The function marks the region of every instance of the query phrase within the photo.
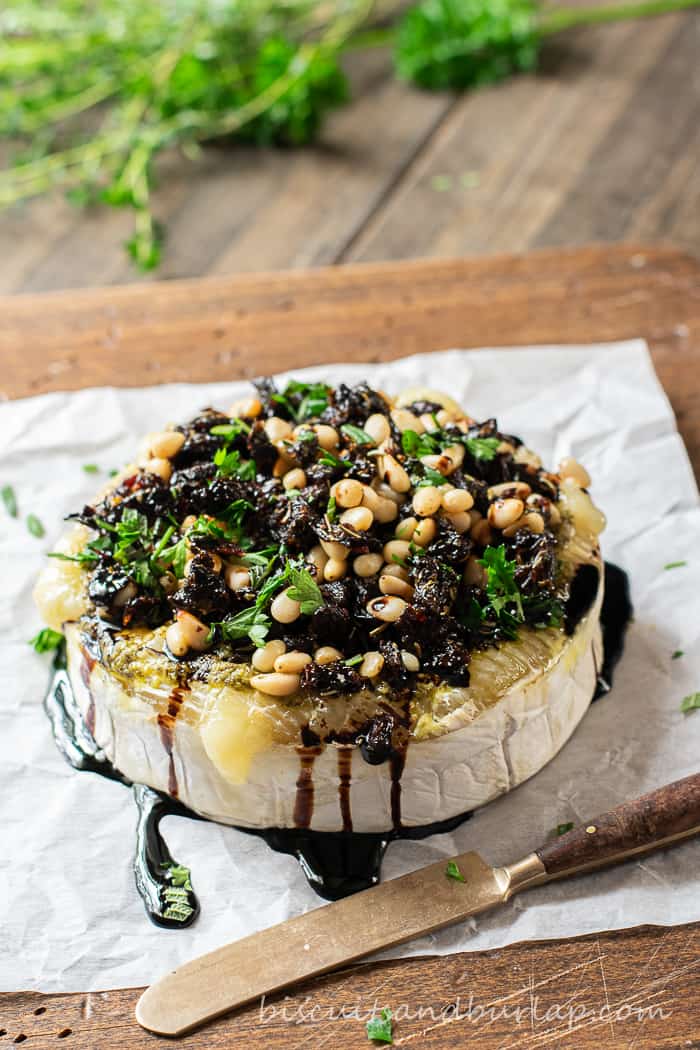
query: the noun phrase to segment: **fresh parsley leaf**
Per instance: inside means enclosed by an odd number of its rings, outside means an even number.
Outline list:
[[[344,662],[346,666],[355,666],[361,664],[364,658],[363,654],[357,654],[345,660]]]
[[[488,437],[484,438],[466,438],[463,443],[472,456],[477,460],[490,461],[494,459],[497,453],[498,446],[500,445],[500,439],[493,437]]]
[[[185,574],[185,566],[188,555],[187,540],[183,537],[174,544],[162,550],[158,557],[159,564],[166,568],[171,568],[173,573],[178,579],[182,579]]]
[[[684,651],[682,650],[675,650],[672,654],[672,659],[675,660],[680,658],[684,656]]]
[[[392,1027],[392,1013],[389,1008],[385,1008],[380,1011],[379,1016],[371,1018],[366,1024],[366,1031],[368,1040],[372,1040],[386,1044],[393,1044]]]
[[[183,887],[188,890],[192,890],[191,879],[191,872],[187,867],[173,863],[169,865],[168,873],[171,882],[174,886]]]
[[[97,464],[91,463],[87,463],[82,465],[82,470],[87,474],[96,474],[99,472],[99,468]]]
[[[111,477],[116,477],[119,472],[119,470],[115,468],[108,470],[108,476]]]
[[[42,538],[45,534],[45,530],[43,524],[37,516],[33,514],[28,514],[26,521],[27,529],[35,538]]]
[[[361,445],[375,445],[376,443],[372,437],[367,432],[361,428],[352,424],[343,424],[340,428],[343,434],[356,444]]]
[[[283,393],[272,394],[272,400],[284,406],[295,422],[299,423],[311,418],[319,416],[328,405],[330,388],[322,383],[305,383],[298,381],[289,381]]]
[[[237,418],[232,420],[229,424],[220,424],[213,426],[210,430],[210,434],[223,437],[227,443],[234,440],[243,433],[248,434],[252,428],[242,419]]]
[[[684,714],[696,709],[700,709],[700,691],[687,696],[682,700],[680,709]]]
[[[687,561],[683,560],[676,561],[670,562],[664,565],[664,570],[669,570],[673,569],[687,566]]]
[[[335,523],[337,520],[337,506],[335,498],[331,496],[328,501],[326,511],[326,516],[331,524]]]
[[[439,487],[448,484],[448,479],[439,472],[427,466],[422,465],[423,475],[412,475],[411,480],[415,488],[419,488],[429,486],[434,486]]]
[[[290,573],[292,584],[286,592],[291,599],[299,602],[302,614],[309,615],[325,604],[323,597],[318,586],[308,570],[301,568],[292,568]]]
[[[447,864],[445,871],[447,877],[460,882],[466,882],[466,881],[457,864],[454,860],[450,860]]]
[[[498,619],[509,604],[515,606],[515,616],[521,623],[524,619],[521,596],[514,578],[516,562],[507,558],[505,544],[498,547],[487,546],[479,562],[487,571],[487,582],[486,589],[490,605]]]
[[[211,624],[208,641],[213,638],[215,627],[219,627],[224,640],[231,642],[247,637],[259,648],[263,647],[271,626],[270,618],[256,604],[221,622]]]
[[[402,431],[401,438],[402,451],[408,456],[415,458],[420,458],[427,455],[439,453],[441,450],[440,442],[435,436],[427,434],[420,434],[410,429]]]
[[[45,653],[60,648],[64,641],[64,635],[50,628],[46,627],[39,631],[37,635],[30,640],[29,644],[32,645],[37,653]]]
[[[337,469],[349,470],[352,465],[349,460],[342,459],[327,450],[322,450],[322,453],[319,457],[318,462]]]
[[[10,485],[4,485],[0,491],[0,495],[5,506],[7,512],[11,517],[16,518],[18,515],[18,509],[16,497],[13,487]]]
[[[558,837],[565,834],[574,828],[574,822],[566,822],[560,824],[556,826],[555,832]]]
[[[213,461],[217,468],[217,475],[221,477],[235,476],[245,480],[254,480],[256,473],[256,467],[253,460],[241,461],[240,453],[238,450],[228,451],[224,446],[215,452]]]

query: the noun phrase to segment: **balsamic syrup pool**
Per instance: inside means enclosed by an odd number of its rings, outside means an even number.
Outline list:
[[[200,906],[191,883],[189,869],[172,857],[160,831],[160,821],[168,813],[198,820],[203,819],[176,800],[141,784],[131,784],[109,761],[97,745],[74,698],[67,672],[58,666],[44,703],[57,747],[74,769],[96,773],[131,787],[138,812],[134,869],[136,886],[150,920],[162,927],[181,928],[190,925],[198,917]],[[237,829],[263,838],[270,848],[296,857],[311,887],[322,897],[332,901],[379,883],[382,860],[389,844],[396,839],[418,839],[450,831],[472,816],[468,811],[448,820],[419,827],[403,828],[398,820],[396,828],[386,833],[320,832],[304,828]],[[617,566],[605,562],[605,594],[601,613],[604,659],[598,674],[594,700],[610,691],[614,669],[622,653],[626,630],[632,614],[627,574]],[[565,628],[570,634],[590,606],[596,593],[598,573],[579,572],[575,578],[566,612]],[[395,779],[398,793],[400,789],[400,768]]]

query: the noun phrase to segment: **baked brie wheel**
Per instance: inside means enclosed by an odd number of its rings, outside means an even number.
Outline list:
[[[605,520],[586,492],[590,479],[582,466],[569,458],[552,474],[518,438],[499,432],[495,419],[477,423],[445,394],[414,389],[393,400],[370,387],[291,382],[282,390],[262,379],[253,393],[223,413],[208,408],[189,423],[147,436],[142,456],[73,519],[37,583],[35,597],[47,625],[65,631],[69,677],[80,709],[100,748],[125,777],[171,795],[205,818],[249,828],[296,827],[328,831],[380,832],[447,821],[482,805],[536,773],[566,742],[591,702],[602,657],[600,623],[603,577],[598,538]]]

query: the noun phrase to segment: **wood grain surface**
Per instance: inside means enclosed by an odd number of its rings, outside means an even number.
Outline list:
[[[423,262],[211,280],[0,300],[0,356],[3,393],[8,397],[94,384],[226,379],[321,361],[392,359],[407,353],[447,347],[607,340],[645,335],[697,470],[700,475],[700,265],[678,251],[619,246],[502,257],[481,261]],[[395,1045],[408,1047],[557,1048],[632,1047],[636,1050],[700,1046],[700,924],[674,928],[652,928],[440,958],[364,965],[309,983],[290,996],[246,1009],[176,1043],[189,1048],[366,1048],[365,1021],[374,1007],[390,1006],[396,1013]],[[98,1050],[135,1050],[156,1045],[156,1039],[139,1029],[132,1017],[138,990],[54,996],[23,993],[0,995],[0,1046],[25,1042],[31,1050],[65,1045]]]
[[[167,230],[164,263],[158,273],[139,278],[122,250],[133,223],[127,212],[106,208],[77,211],[59,194],[0,214],[0,293],[25,292],[292,267],[425,256],[479,255],[593,241],[662,240],[698,253],[700,244],[700,11],[571,31],[544,47],[540,72],[460,97],[420,92],[395,81],[387,51],[352,54],[347,63],[356,101],[329,119],[318,146],[307,150],[261,151],[244,148],[207,148],[196,163],[172,154],[159,165],[155,207]]]

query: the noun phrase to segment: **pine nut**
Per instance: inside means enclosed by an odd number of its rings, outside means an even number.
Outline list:
[[[384,559],[389,563],[393,562],[395,558],[405,560],[409,557],[410,551],[410,546],[408,541],[402,540],[391,540],[384,545],[383,550]]]
[[[362,483],[354,479],[343,479],[332,486],[330,492],[331,496],[335,499],[339,507],[346,508],[353,508],[363,504],[364,488]]]
[[[411,484],[409,476],[405,470],[392,455],[387,455],[380,457],[380,463],[379,472],[393,491],[399,493],[404,493],[409,491]]]
[[[412,412],[408,409],[404,408],[398,408],[391,411],[391,418],[398,429],[402,432],[408,430],[414,431],[416,433],[420,434],[424,432],[424,427],[420,419]]]
[[[439,509],[442,502],[442,494],[439,488],[432,486],[425,486],[417,489],[413,495],[412,504],[415,513],[421,516],[426,517],[433,516]]]
[[[470,515],[466,510],[462,512],[445,514],[446,518],[460,535],[469,531],[472,525],[472,521]]]
[[[274,478],[282,479],[289,469],[289,462],[284,457],[280,456],[277,460],[273,467],[272,474]]]
[[[324,424],[315,424],[313,428],[318,439],[319,446],[326,451],[332,451],[338,448],[339,442],[339,436],[337,431],[334,427]]]
[[[382,499],[382,498],[370,485],[362,485],[363,492],[361,504],[371,510],[376,518],[376,511]]]
[[[407,570],[402,566],[394,562],[385,564],[381,570],[381,576],[390,576],[408,582],[410,578]]]
[[[482,520],[483,516],[477,509],[472,509],[469,512],[468,511],[472,527],[480,521]]]
[[[484,569],[479,563],[476,557],[472,555],[467,560],[464,570],[464,581],[466,585],[479,587],[484,585],[486,581],[486,573]]]
[[[264,427],[265,432],[268,438],[273,444],[285,438],[292,437],[293,429],[289,422],[279,417],[273,416],[265,420]]]
[[[149,451],[153,457],[157,458],[170,459],[176,455],[185,443],[185,435],[177,431],[167,431],[155,435],[151,438]]]
[[[437,421],[442,428],[454,419],[454,412],[448,409],[443,407],[436,414]]]
[[[410,584],[399,578],[392,575],[382,574],[379,579],[378,585],[381,592],[386,595],[395,595],[409,602],[413,597],[414,589]]]
[[[227,566],[224,576],[226,584],[232,591],[241,591],[250,588],[250,573],[248,569],[242,566],[237,565]]]
[[[377,553],[361,554],[353,560],[353,569],[355,574],[363,578],[370,577],[376,574],[382,567],[384,559],[382,555]]]
[[[256,397],[249,397],[238,400],[232,404],[229,410],[229,414],[231,418],[241,418],[245,419],[256,418],[261,414],[263,407],[261,401]]]
[[[418,524],[416,517],[408,517],[396,523],[395,534],[396,538],[408,541],[410,540]]]
[[[512,443],[505,441],[501,441],[497,447],[497,453],[500,455],[509,454],[513,455],[516,450],[515,447]]]
[[[186,655],[189,647],[184,637],[179,623],[175,622],[170,624],[165,633],[165,639],[169,649],[174,656],[179,657]]]
[[[472,526],[470,534],[474,541],[484,547],[490,545],[493,539],[493,533],[486,519],[482,519]]]
[[[250,683],[253,688],[267,695],[279,697],[291,695],[299,690],[300,678],[298,674],[286,674],[274,672],[272,673],[255,675],[251,677]]]
[[[309,551],[306,557],[308,563],[312,565],[315,570],[316,577],[322,576],[328,559],[328,556],[319,543]]]
[[[534,510],[541,514],[546,522],[553,525],[558,525],[561,520],[561,515],[555,503],[548,498],[538,493],[534,493],[526,499],[527,508]]]
[[[468,490],[455,488],[443,491],[442,498],[442,504],[444,508],[448,513],[453,514],[464,512],[471,509],[475,503],[472,495]]]
[[[418,524],[412,536],[412,542],[422,547],[428,546],[435,538],[437,531],[437,526],[434,518],[424,518]]]
[[[572,457],[566,457],[559,463],[559,474],[561,478],[571,478],[583,488],[588,488],[592,482],[589,474],[586,470],[577,460]]]
[[[177,613],[177,622],[179,626],[182,637],[188,648],[198,651],[203,651],[207,648],[209,644],[207,640],[209,632],[209,627],[192,614],[180,609]]]
[[[446,472],[448,475],[452,473],[462,465],[465,454],[465,449],[461,442],[447,447],[443,451],[442,455],[448,457],[452,465]]]
[[[488,515],[488,521],[490,525],[496,528],[503,529],[514,523],[522,515],[524,508],[523,500],[511,498],[497,499],[489,506]]]
[[[367,507],[356,506],[345,511],[341,514],[340,519],[341,524],[346,525],[357,531],[366,531],[371,528],[375,517]]]
[[[489,500],[493,500],[497,498],[516,498],[524,500],[531,494],[531,487],[526,483],[519,481],[508,481],[489,487],[487,493]]]
[[[348,568],[346,559],[329,558],[323,570],[323,577],[328,582],[333,582],[342,578],[345,576]]]
[[[159,583],[167,595],[173,594],[178,588],[178,584],[177,579],[173,573],[168,571],[159,578]]]
[[[425,431],[431,432],[436,430],[436,420],[434,420],[432,415],[428,413],[424,413],[419,417]]]
[[[349,552],[349,547],[335,541],[320,540],[320,545],[328,557],[338,560],[342,560],[347,559]]]
[[[384,657],[379,651],[369,651],[364,654],[363,660],[359,668],[359,673],[362,677],[369,678],[374,678],[380,674],[384,665]]]
[[[417,657],[413,654],[407,651],[402,651],[401,656],[402,662],[406,670],[410,672],[418,672],[420,668],[420,663]]]
[[[307,479],[305,471],[300,468],[294,468],[286,473],[283,478],[283,485],[285,490],[298,489],[303,489],[307,483]]]
[[[285,644],[281,639],[275,639],[268,642],[261,648],[257,648],[253,654],[251,660],[252,666],[257,670],[261,672],[272,672],[276,659],[284,653],[286,649]]]
[[[289,597],[286,591],[281,591],[273,600],[271,604],[270,611],[273,618],[280,623],[291,623],[298,619],[301,611],[299,602]]]
[[[293,650],[276,657],[274,664],[274,670],[279,673],[286,674],[300,674],[304,667],[313,661],[311,655],[302,651]]]
[[[115,607],[120,608],[124,607],[129,601],[137,595],[138,589],[135,583],[130,580],[115,596],[112,603]]]
[[[542,466],[542,459],[534,452],[522,444],[515,451],[513,455],[514,462],[520,464],[533,467],[535,469],[540,469]]]
[[[321,646],[314,652],[314,661],[318,664],[326,664],[334,662],[343,658],[343,653],[335,647],[329,646]]]
[[[373,484],[379,497],[391,500],[393,502],[399,507],[403,505],[406,497],[396,491],[389,485],[377,478]]]
[[[380,444],[390,436],[390,425],[385,415],[378,413],[371,414],[362,427],[368,435],[373,438],[376,444]]]
[[[159,476],[163,481],[168,482],[172,474],[173,470],[170,460],[163,458],[153,458],[146,461],[143,468],[149,473]]]
[[[513,536],[521,529],[526,529],[533,533],[540,534],[544,532],[544,520],[541,514],[535,511],[530,512],[526,511],[520,518],[511,525],[503,530],[503,535],[507,537]]]
[[[432,454],[420,457],[421,463],[425,466],[440,473],[444,476],[450,473],[452,466],[451,460],[447,457],[443,455]]]
[[[367,606],[367,610],[375,617],[385,622],[395,622],[400,618],[407,607],[407,603],[402,598],[395,596],[383,596],[373,599]]]
[[[194,515],[188,515],[183,519],[181,527],[184,530],[191,528],[197,521],[197,517]]]
[[[385,524],[389,523],[397,518],[399,509],[397,504],[390,499],[380,498],[378,503],[374,512],[374,516],[377,522],[381,524]]]

